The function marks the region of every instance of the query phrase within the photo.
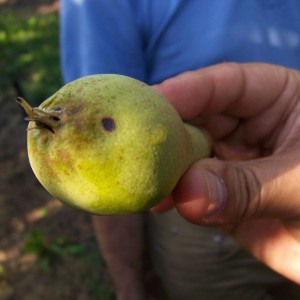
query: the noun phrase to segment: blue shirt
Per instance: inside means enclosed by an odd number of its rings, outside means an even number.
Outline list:
[[[165,79],[187,70],[191,70],[225,61],[244,62],[267,62],[300,69],[300,0],[294,0],[62,0],[61,15],[61,55],[64,80],[68,82],[82,76],[99,73],[113,73],[127,75],[151,84],[160,82]]]

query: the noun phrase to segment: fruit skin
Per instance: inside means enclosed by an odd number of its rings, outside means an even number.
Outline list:
[[[193,161],[210,155],[210,140],[206,134],[194,127],[183,123],[179,115],[169,102],[151,87],[137,80],[124,76],[112,74],[85,76],[67,84],[36,108],[30,108],[28,132],[28,153],[31,166],[37,178],[50,194],[67,204],[94,214],[107,215],[133,213],[147,210],[169,195],[180,178]],[[32,116],[35,111],[38,116]]]

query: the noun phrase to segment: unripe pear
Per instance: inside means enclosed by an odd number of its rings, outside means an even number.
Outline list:
[[[207,134],[190,125],[183,123],[178,113],[168,101],[150,86],[129,77],[110,74],[83,77],[67,84],[46,100],[37,108],[33,108],[22,98],[17,99],[28,115],[28,153],[31,166],[37,178],[51,195],[67,204],[94,214],[107,215],[133,213],[146,210],[157,204],[171,193],[180,178],[193,162],[209,155],[211,145]]]

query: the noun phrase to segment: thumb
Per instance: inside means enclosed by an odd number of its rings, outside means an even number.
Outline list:
[[[181,179],[177,185],[173,193],[173,197],[177,209],[180,214],[189,221],[196,224],[217,224],[226,226],[230,226],[248,219],[263,218],[294,218],[299,213],[299,192],[297,188],[299,180],[299,167],[295,160],[291,161],[291,157],[295,158],[296,156],[290,153],[287,155],[275,156],[254,160],[238,162],[236,161],[222,161],[215,159],[207,159],[196,162],[186,173]]]

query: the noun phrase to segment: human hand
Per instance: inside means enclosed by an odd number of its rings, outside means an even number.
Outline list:
[[[161,212],[175,206],[179,213],[190,222],[201,225],[213,224],[222,226],[225,230],[229,231],[242,246],[267,265],[290,279],[300,283],[300,114],[300,72],[278,66],[265,64],[221,64],[207,68],[184,73],[155,86],[174,106],[184,120],[205,128],[210,134],[213,140],[214,158],[199,161],[192,165],[179,182],[171,196],[152,210]]]

